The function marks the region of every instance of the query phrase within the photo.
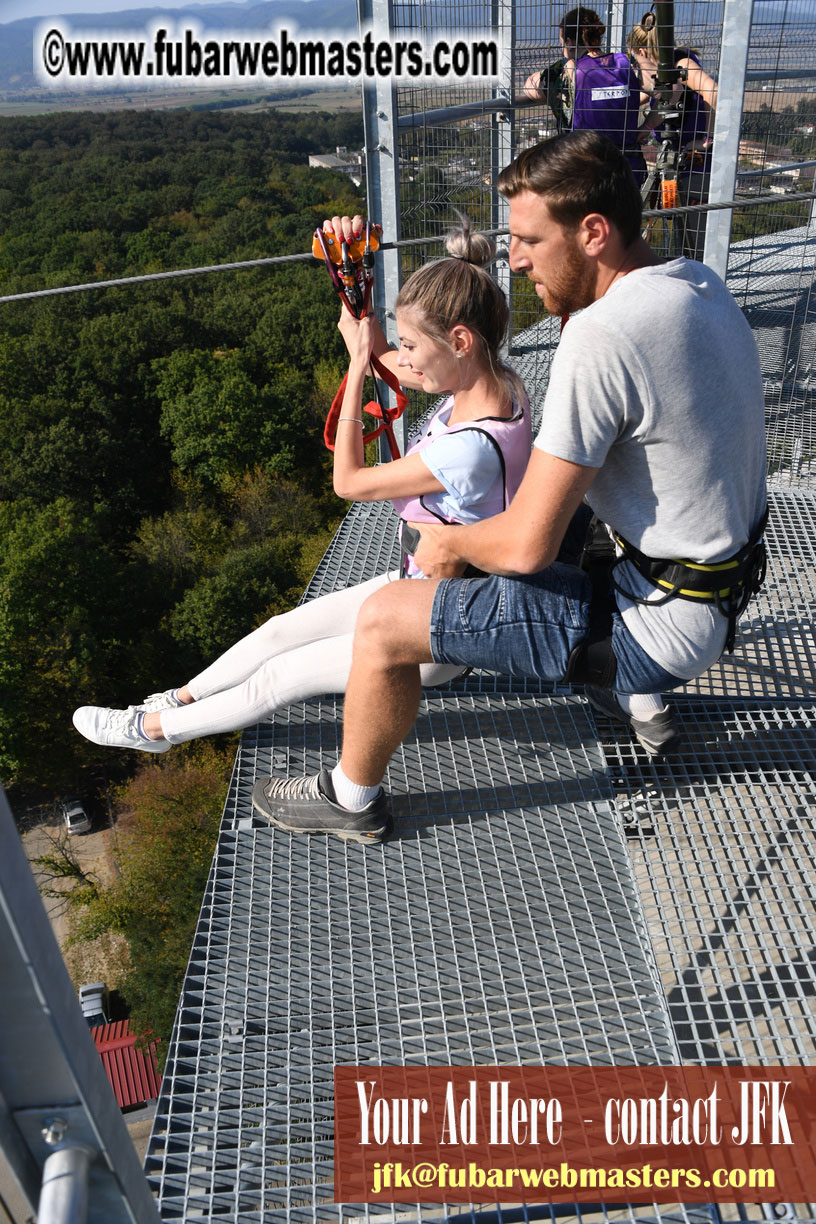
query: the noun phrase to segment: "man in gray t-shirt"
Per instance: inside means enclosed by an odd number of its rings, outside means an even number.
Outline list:
[[[585,498],[596,515],[647,556],[713,563],[728,559],[746,542],[764,510],[766,468],[763,389],[756,346],[750,327],[720,279],[701,263],[681,259],[640,267],[615,281],[604,295],[567,323],[554,359],[536,447],[545,453],[597,471]],[[673,599],[654,607],[624,599],[618,591],[617,601],[625,626],[647,653],[669,672],[683,680],[700,675],[720,657],[725,642],[726,620],[712,603]],[[617,586],[653,603],[663,596],[626,562],[616,572]]]
[[[663,264],[642,240],[640,195],[624,157],[604,136],[585,130],[562,135],[524,152],[501,174],[498,187],[510,200],[510,267],[528,276],[550,314],[571,315],[553,362],[540,430],[524,480],[508,509],[471,526],[422,526],[416,562],[429,579],[386,586],[363,605],[356,624],[354,662],[345,700],[343,757],[335,769],[304,779],[261,779],[253,791],[253,806],[271,822],[290,831],[333,832],[362,841],[380,836],[387,800],[380,783],[390,755],[415,720],[420,694],[419,663],[450,663],[555,680],[574,677],[574,659],[603,675],[610,689],[586,690],[591,701],[629,723],[643,745],[656,756],[673,745],[674,731],[660,694],[701,673],[718,658],[726,643],[729,572],[750,577],[766,501],[763,397],[757,350],[747,324],[722,282],[706,266],[685,260]],[[587,574],[558,556],[579,515],[588,513],[583,500],[629,549],[617,570],[613,605],[609,577],[591,587]],[[650,559],[683,559],[681,597],[662,586]],[[485,578],[459,578],[468,564],[487,574]],[[729,571],[710,569],[727,560]]]

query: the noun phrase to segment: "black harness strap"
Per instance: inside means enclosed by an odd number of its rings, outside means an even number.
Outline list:
[[[625,597],[636,603],[660,606],[675,597],[695,602],[713,603],[729,623],[724,651],[731,653],[734,649],[737,621],[761,587],[766,575],[767,559],[764,535],[768,519],[767,506],[746,544],[736,554],[720,563],[702,564],[676,559],[659,559],[648,557],[615,532],[614,539],[623,553],[619,560],[629,561],[650,584],[665,593],[661,599],[655,600],[640,598],[622,588],[612,575],[613,586]]]
[[[588,526],[586,536],[578,567],[586,572],[592,585],[589,631],[587,637],[574,648],[569,657],[563,682],[584,685],[589,684],[605,688],[613,688],[618,663],[612,649],[612,628],[615,605],[612,573],[617,560],[616,549],[604,523],[593,515]]]
[[[723,652],[731,653],[734,648],[738,620],[761,587],[766,574],[767,558],[764,536],[768,518],[767,507],[744,547],[724,562],[707,565],[677,560],[651,558],[636,549],[615,532],[611,538],[605,525],[593,515],[579,564],[593,583],[589,635],[571,652],[563,682],[613,688],[617,664],[612,648],[612,619],[616,607],[614,596],[616,590],[633,602],[658,606],[674,598],[713,603],[729,623]],[[642,599],[620,587],[615,578],[616,565],[627,559],[655,587],[665,592],[663,598],[656,600]],[[623,553],[618,555],[615,544]]]

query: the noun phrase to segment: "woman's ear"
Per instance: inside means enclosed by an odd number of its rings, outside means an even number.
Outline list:
[[[466,356],[472,352],[475,340],[474,333],[466,326],[462,324],[457,324],[449,331],[449,341],[454,352],[457,357],[462,357]]]

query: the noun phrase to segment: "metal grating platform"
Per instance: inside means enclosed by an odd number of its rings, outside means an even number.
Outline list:
[[[718,696],[738,695],[771,699],[816,697],[816,640],[812,615],[816,600],[816,494],[773,489],[769,493],[769,521],[766,536],[768,548],[768,574],[761,592],[740,622],[736,648],[732,655],[726,655],[704,675],[688,686],[687,691]]]
[[[623,834],[608,798],[612,793],[583,701],[570,695],[544,702],[530,695],[429,695],[413,736],[393,761],[387,784],[395,797],[396,837],[385,846],[364,851],[331,838],[294,838],[267,828],[224,830],[196,936],[146,1166],[166,1219],[307,1220],[339,1217],[332,1199],[333,1067],[335,1063],[669,1063],[677,1061],[666,1006],[648,944]],[[243,740],[227,806],[226,821],[246,821],[252,782],[276,759],[294,772],[309,771],[336,751],[339,708],[332,699],[287,709]]]
[[[813,1063],[816,1042],[816,704],[679,698],[672,703],[686,738],[686,749],[668,765],[647,765],[604,716],[596,718],[629,842],[632,860],[683,1063]]]

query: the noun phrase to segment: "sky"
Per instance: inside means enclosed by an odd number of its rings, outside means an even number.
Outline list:
[[[212,3],[214,0],[162,0],[161,5],[151,0],[0,0],[0,23],[5,23],[27,17],[44,16],[63,16],[73,13],[107,13],[124,10],[159,7],[166,10],[187,7],[197,3]]]

